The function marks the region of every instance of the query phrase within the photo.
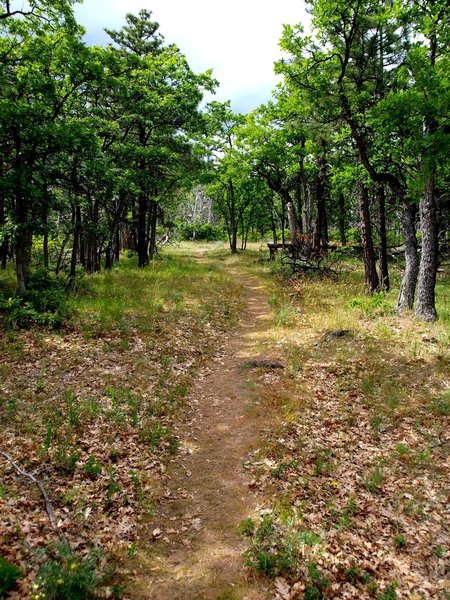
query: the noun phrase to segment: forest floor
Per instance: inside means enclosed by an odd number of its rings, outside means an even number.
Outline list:
[[[57,545],[39,491],[2,458],[0,462],[0,553],[23,571],[13,598],[73,598],[76,586],[98,586],[103,597],[136,599],[277,600],[340,598],[388,600],[448,599],[448,428],[450,405],[450,315],[448,277],[441,276],[437,290],[440,321],[430,325],[393,313],[396,290],[387,295],[363,296],[363,276],[357,265],[349,263],[338,278],[299,277],[294,280],[270,273],[255,250],[231,257],[220,244],[186,245],[171,250],[165,259],[142,271],[129,261],[113,271],[94,276],[74,301],[72,324],[62,330],[6,330],[0,334],[0,420],[3,436],[0,448],[45,485],[54,508],[59,533],[68,537],[72,550],[65,555]],[[102,546],[118,565],[111,584],[100,584],[108,563],[91,546]]]

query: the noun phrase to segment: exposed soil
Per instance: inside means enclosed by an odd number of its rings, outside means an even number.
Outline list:
[[[139,568],[130,584],[131,597],[156,600],[187,600],[232,599],[263,600],[269,597],[268,587],[262,582],[253,580],[246,571],[242,554],[245,545],[238,531],[238,525],[246,517],[257,512],[257,498],[249,486],[249,477],[243,465],[248,452],[256,446],[259,435],[264,427],[264,417],[246,384],[248,373],[244,363],[252,359],[277,357],[259,355],[259,339],[270,323],[267,294],[263,284],[255,278],[234,270],[229,272],[244,286],[245,306],[242,311],[239,323],[211,364],[201,373],[190,394],[188,403],[190,407],[186,420],[176,432],[182,441],[181,454],[176,457],[169,472],[169,489],[146,533],[140,537],[148,540],[148,550],[136,557]]]

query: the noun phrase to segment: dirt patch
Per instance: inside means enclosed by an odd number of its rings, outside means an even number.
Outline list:
[[[164,499],[158,507],[156,516],[142,536],[147,539],[148,549],[139,555],[140,566],[131,582],[130,591],[133,598],[167,600],[245,598],[249,600],[262,600],[269,597],[268,586],[248,578],[242,555],[245,545],[238,531],[238,525],[244,518],[257,512],[257,498],[249,487],[249,477],[242,465],[249,451],[253,449],[264,426],[264,415],[252,401],[246,382],[247,373],[241,368],[244,360],[259,358],[258,339],[269,326],[270,316],[265,287],[255,278],[250,278],[235,270],[232,274],[245,288],[246,304],[238,326],[211,364],[201,372],[191,392],[189,401],[190,409],[186,419],[177,432],[182,442],[181,452],[169,470],[169,488]]]

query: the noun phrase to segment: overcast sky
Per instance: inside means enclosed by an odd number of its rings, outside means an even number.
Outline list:
[[[246,113],[269,99],[271,90],[275,87],[277,81],[273,71],[273,64],[281,55],[278,46],[283,23],[306,23],[309,16],[305,13],[303,0],[107,0],[86,0],[75,8],[78,20],[87,30],[87,43],[105,43],[108,38],[104,32],[104,28],[120,29],[125,22],[125,13],[137,14],[142,7],[152,11],[154,20],[160,24],[160,31],[168,42],[176,43],[187,58],[192,69],[198,73],[212,67],[214,76],[221,84],[214,98],[221,101],[231,99],[234,111]]]

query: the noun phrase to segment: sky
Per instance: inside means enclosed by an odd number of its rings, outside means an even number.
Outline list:
[[[77,21],[87,29],[86,41],[91,44],[104,44],[109,40],[103,28],[120,29],[125,23],[125,14],[130,13],[137,14],[142,7],[152,11],[152,18],[160,24],[160,30],[167,42],[176,44],[187,58],[192,69],[198,74],[212,67],[214,76],[221,84],[213,99],[220,101],[231,100],[233,111],[245,113],[268,101],[278,80],[273,71],[273,63],[282,56],[278,44],[282,31],[282,24],[308,23],[309,19],[302,0],[103,0],[84,0],[83,4],[76,6]]]

